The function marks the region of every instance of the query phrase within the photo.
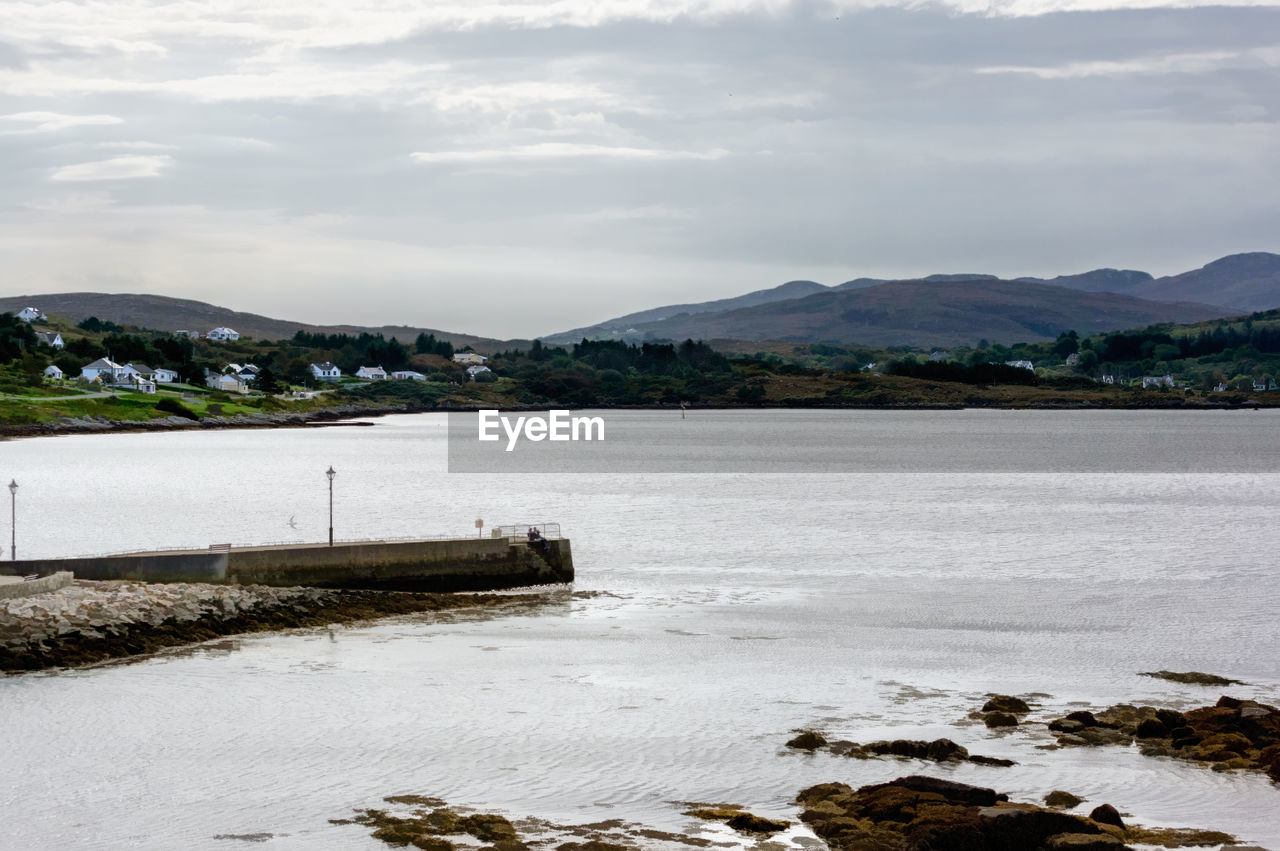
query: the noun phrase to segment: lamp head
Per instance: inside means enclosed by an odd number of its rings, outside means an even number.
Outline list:
[[[336,475],[336,472],[331,465],[325,474],[331,483]]]
[[[19,487],[15,480],[11,480],[10,484],[8,486],[11,495],[16,495],[16,491]]]

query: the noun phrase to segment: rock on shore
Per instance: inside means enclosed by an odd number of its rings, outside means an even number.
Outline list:
[[[0,601],[0,671],[13,672],[87,664],[240,633],[310,626],[418,612],[544,599],[541,595],[441,594],[194,584],[79,581],[57,592]]]
[[[892,756],[917,759],[940,763],[952,763],[966,761],[982,765],[1008,767],[1017,764],[1011,760],[975,755],[971,755],[965,747],[945,738],[931,741],[913,740],[883,740],[862,744],[845,740],[829,741],[821,734],[811,730],[804,730],[785,744],[789,748],[812,752],[825,749],[833,754],[858,759],[869,759],[882,756]]]
[[[1219,770],[1252,769],[1264,771],[1274,780],[1280,780],[1280,709],[1253,701],[1222,696],[1216,704],[1183,712],[1155,707],[1120,704],[1097,713],[1078,711],[1051,722],[1048,729],[1058,734],[1059,745],[1071,746],[1138,743],[1145,755],[1170,756],[1195,761]]]
[[[802,791],[797,800],[805,809],[801,817],[834,849],[889,851],[941,848],[972,849],[1037,849],[1041,848],[1118,849],[1125,847],[1121,828],[1034,805],[1009,803],[1007,796],[989,789],[923,776],[915,775],[855,789],[840,783],[826,783]]]
[[[825,783],[801,791],[796,802],[804,808],[800,818],[835,851],[937,851],[944,849],[975,851],[1124,851],[1130,843],[1171,847],[1209,846],[1235,843],[1233,836],[1215,831],[1148,828],[1126,825],[1114,807],[1105,804],[1095,807],[1087,817],[1025,803],[1013,803],[995,790],[914,774],[885,783],[853,788],[841,783]]]

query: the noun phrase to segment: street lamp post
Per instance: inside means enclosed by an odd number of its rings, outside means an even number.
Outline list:
[[[12,479],[8,487],[11,494],[11,560],[16,561],[16,493],[18,486],[16,479]]]
[[[333,529],[333,481],[336,475],[336,472],[331,464],[325,475],[327,476],[329,484],[329,546],[332,547],[334,542]]]

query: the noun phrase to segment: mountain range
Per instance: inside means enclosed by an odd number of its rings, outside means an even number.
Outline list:
[[[1006,280],[982,273],[936,274],[906,281],[861,277],[832,286],[802,280],[732,298],[699,303],[671,305],[623,315],[591,326],[548,335],[547,342],[571,342],[585,337],[635,340],[648,338],[769,340],[921,346],[972,343],[982,338],[1005,343],[1042,340],[1073,329],[1082,334],[1168,322],[1190,322],[1280,307],[1280,255],[1260,252],[1227,256],[1190,272],[1159,278],[1138,270],[1101,269],[1049,279],[1028,277]]]
[[[726,299],[653,308],[541,338],[547,343],[570,343],[585,337],[628,340],[671,339],[808,342],[886,346],[950,346],[975,343],[982,339],[1005,343],[1050,339],[1069,329],[1083,334],[1137,327],[1163,322],[1192,322],[1280,307],[1280,254],[1259,252],[1226,256],[1199,269],[1159,278],[1137,270],[1100,269],[1047,279],[1028,277],[1006,280],[982,273],[949,273],[895,281],[863,277],[830,286],[804,279]],[[236,311],[198,301],[156,295],[77,292],[0,298],[0,312],[16,311],[29,305],[76,322],[90,317],[159,330],[204,330],[227,325],[247,336],[263,339],[289,338],[299,331],[354,334],[379,333],[406,343],[427,332],[458,347],[469,345],[484,351],[529,344],[421,327],[401,326],[316,325]]]

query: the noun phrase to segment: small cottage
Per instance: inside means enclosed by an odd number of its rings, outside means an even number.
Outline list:
[[[342,374],[339,368],[331,362],[318,363],[320,364],[313,363],[309,366],[314,378],[318,381],[336,381],[340,379]]]
[[[113,384],[121,380],[126,373],[124,367],[106,358],[101,358],[82,368],[80,377],[89,381],[100,380],[106,384]]]

